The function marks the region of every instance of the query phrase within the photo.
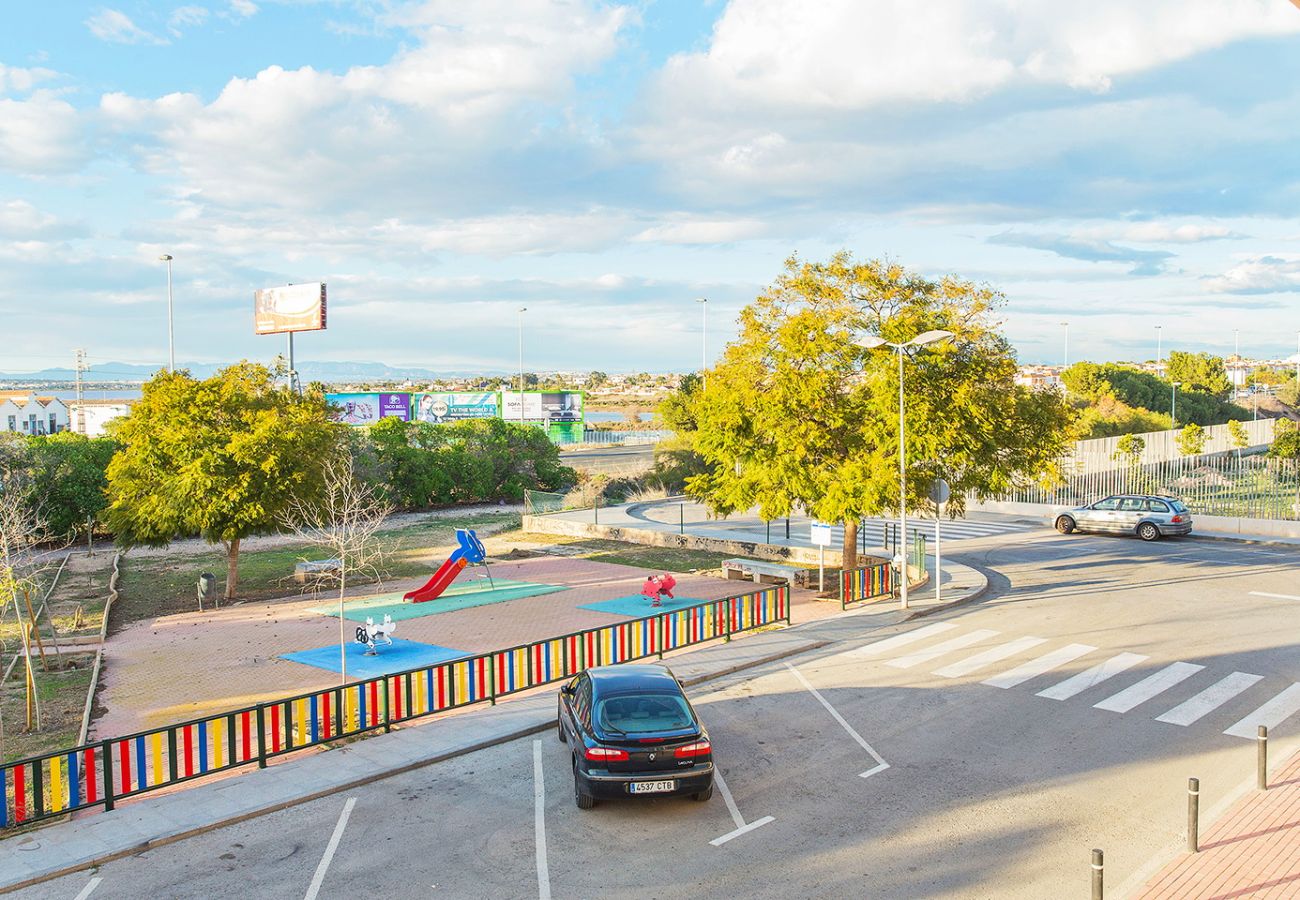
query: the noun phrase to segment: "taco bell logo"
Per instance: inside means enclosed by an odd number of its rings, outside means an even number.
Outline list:
[[[380,417],[394,416],[405,420],[410,420],[410,398],[408,394],[381,394],[380,398],[381,404]]]

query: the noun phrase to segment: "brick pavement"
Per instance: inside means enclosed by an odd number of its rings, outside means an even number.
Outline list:
[[[1185,853],[1170,863],[1136,895],[1143,900],[1163,900],[1175,898],[1212,898],[1291,898],[1300,896],[1300,753],[1296,754],[1271,778],[1269,791],[1252,791],[1201,834],[1198,854]]]
[[[312,599],[295,598],[233,605],[219,610],[172,615],[133,624],[110,638],[105,648],[105,667],[98,702],[103,711],[91,730],[94,738],[116,736],[335,684],[336,673],[277,658],[280,654],[338,644],[338,619],[312,610],[332,603],[329,596]],[[638,593],[648,570],[576,558],[549,556],[492,564],[494,578],[567,585],[566,591],[401,620],[396,637],[478,653],[620,621],[627,617],[578,608],[583,604]],[[755,586],[746,582],[679,574],[676,595],[710,600],[746,592]],[[811,591],[795,590],[792,611],[796,623],[839,613],[839,603],[814,600]],[[389,582],[378,591],[373,585],[348,596],[361,597],[419,587],[426,577]]]

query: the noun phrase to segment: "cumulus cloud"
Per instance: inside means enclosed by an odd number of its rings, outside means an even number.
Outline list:
[[[30,203],[23,200],[0,201],[0,236],[18,241],[25,241],[82,236],[86,233],[84,227],[78,223],[64,222],[54,215],[40,210]]]
[[[11,93],[25,93],[30,91],[39,83],[53,79],[57,73],[45,68],[31,68],[11,67],[0,63],[0,95]]]
[[[1206,285],[1212,292],[1245,295],[1291,292],[1300,292],[1300,254],[1276,254],[1248,257],[1220,275],[1206,279]]]
[[[102,9],[84,22],[95,37],[107,42],[125,44],[165,44],[167,41],[139,27],[122,11],[111,9]]]
[[[29,174],[48,174],[72,171],[81,165],[89,155],[84,136],[84,124],[75,108],[65,100],[47,91],[37,91],[25,100],[0,99],[0,169]]]
[[[230,12],[234,15],[243,18],[251,17],[257,13],[260,8],[251,0],[230,0]]]

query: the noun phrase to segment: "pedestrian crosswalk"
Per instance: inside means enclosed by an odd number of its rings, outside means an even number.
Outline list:
[[[878,662],[897,669],[912,670],[934,663],[930,674],[949,679],[984,676],[979,683],[1006,690],[1040,680],[1076,663],[1088,667],[1037,690],[1034,696],[1063,702],[1091,691],[1092,708],[1122,715],[1138,710],[1165,724],[1186,727],[1205,721],[1216,711],[1228,717],[1242,716],[1222,734],[1253,739],[1260,724],[1273,729],[1300,712],[1300,683],[1279,684],[1277,679],[1240,671],[1225,672],[1200,663],[1177,661],[1152,669],[1143,667],[1150,657],[1129,651],[1115,653],[1082,643],[1066,643],[1053,647],[1051,640],[1033,635],[1011,636],[986,628],[963,630],[954,623],[933,623],[846,651],[844,658]],[[1187,698],[1168,706],[1170,698],[1181,695]],[[1199,689],[1188,697],[1189,688]]]
[[[1035,526],[1017,522],[957,519],[953,520],[944,519],[940,524],[941,541],[972,539],[1023,532]],[[887,530],[889,535],[889,544],[893,543],[898,525],[898,519],[869,518],[861,521],[859,528],[859,542],[869,548],[885,547]],[[922,535],[931,546],[935,538],[935,523],[933,519],[920,519],[908,518],[907,523],[909,536]],[[843,540],[843,527],[835,524],[832,528],[832,546],[839,546]]]

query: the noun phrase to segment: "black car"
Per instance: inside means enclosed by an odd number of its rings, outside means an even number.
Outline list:
[[[647,795],[689,795],[699,802],[712,797],[714,768],[709,738],[677,680],[665,666],[640,664],[599,667],[586,670],[561,686],[557,712],[558,738],[571,748],[577,807],[590,810],[597,797],[621,797]]]

